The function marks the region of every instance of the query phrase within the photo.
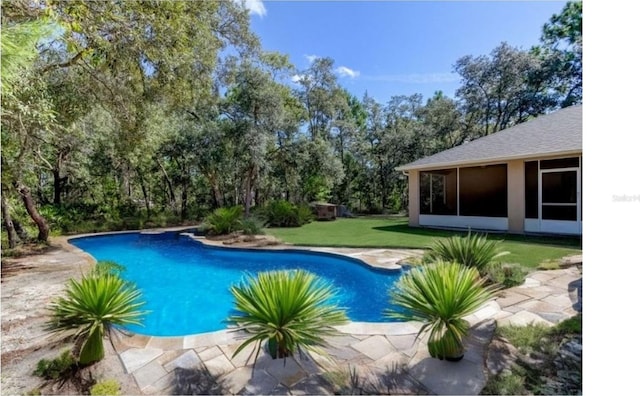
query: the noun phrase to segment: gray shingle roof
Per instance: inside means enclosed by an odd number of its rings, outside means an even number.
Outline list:
[[[476,163],[559,154],[582,151],[582,104],[562,109],[550,114],[540,116],[532,120],[438,153],[396,168],[398,170],[406,170],[422,168],[432,168],[440,166],[452,166]]]

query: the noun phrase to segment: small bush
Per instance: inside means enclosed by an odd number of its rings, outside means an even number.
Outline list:
[[[93,270],[95,274],[99,276],[109,274],[118,276],[122,274],[123,271],[125,271],[125,267],[117,262],[108,260],[103,260],[97,262]]]
[[[515,287],[524,283],[528,271],[519,264],[495,264],[489,266],[487,273],[488,278],[494,283],[500,284],[507,288]]]
[[[486,235],[476,234],[469,232],[466,237],[455,236],[442,240],[436,241],[434,245],[428,249],[423,261],[427,264],[439,259],[444,261],[453,262],[457,262],[466,266],[475,268],[479,271],[481,275],[485,275],[488,268],[491,264],[496,262],[498,258],[510,252],[499,252],[498,247],[499,241],[494,241],[488,240]]]
[[[560,269],[560,266],[558,260],[545,260],[539,264],[537,268],[541,270],[555,270]]]
[[[311,222],[314,220],[315,216],[312,209],[309,206],[301,204],[299,207],[298,205],[297,214],[298,225],[303,225]]]
[[[51,360],[47,359],[42,359],[38,362],[33,374],[47,380],[57,380],[70,375],[77,366],[77,362],[71,354],[70,350],[65,350],[61,355]]]
[[[100,381],[90,388],[90,394],[95,396],[100,395],[113,395],[115,396],[120,395],[120,385],[117,380],[110,379],[112,380],[106,380]]]
[[[583,315],[579,314],[571,318],[565,320],[559,323],[555,326],[553,330],[554,334],[562,335],[573,334],[582,334],[582,316]]]
[[[240,230],[246,235],[258,235],[263,233],[264,222],[259,219],[255,217],[250,217],[240,221]]]
[[[529,324],[525,326],[511,326],[498,327],[496,331],[497,335],[508,339],[510,343],[523,353],[528,354],[534,351],[539,351],[543,349],[542,345],[545,339],[547,339],[552,329],[542,324]]]
[[[509,372],[504,372],[498,375],[490,377],[481,393],[484,395],[523,395],[530,394],[525,385],[525,378],[522,374]]]

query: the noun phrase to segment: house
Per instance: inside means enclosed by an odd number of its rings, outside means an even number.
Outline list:
[[[440,227],[500,231],[514,233],[582,234],[582,105],[575,105],[531,120],[526,122],[396,168],[409,177],[409,226]]]

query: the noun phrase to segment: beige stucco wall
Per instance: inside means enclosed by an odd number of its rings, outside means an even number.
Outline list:
[[[508,214],[508,231],[511,233],[524,233],[525,205],[525,176],[524,161],[522,160],[507,161]]]
[[[419,172],[418,170],[410,170],[409,173],[409,226],[415,227],[419,227],[420,197]]]

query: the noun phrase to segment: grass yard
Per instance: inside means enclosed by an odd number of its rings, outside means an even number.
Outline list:
[[[431,245],[435,240],[455,235],[465,235],[467,232],[458,232],[418,228],[410,228],[406,217],[360,217],[362,218],[345,219],[341,218],[334,221],[313,222],[298,228],[270,228],[265,231],[287,243],[304,246],[359,247],[384,248],[412,248],[423,249]],[[502,234],[489,234],[490,239],[502,240],[501,249],[512,253],[503,257],[505,262],[522,264],[527,267],[534,268],[544,260],[554,260],[569,255],[581,253],[581,238],[559,237],[538,237]]]

